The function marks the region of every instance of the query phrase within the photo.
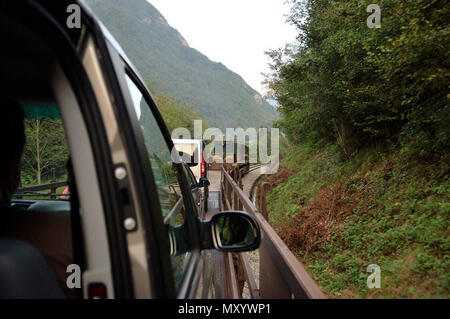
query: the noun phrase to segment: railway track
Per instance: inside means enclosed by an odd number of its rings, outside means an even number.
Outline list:
[[[251,166],[250,167],[250,168],[248,172],[247,173],[251,172],[260,168],[264,165],[260,164],[256,164]]]

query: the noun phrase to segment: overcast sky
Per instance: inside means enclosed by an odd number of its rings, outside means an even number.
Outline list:
[[[287,43],[293,43],[297,34],[295,28],[285,22],[285,16],[289,11],[289,4],[284,4],[285,0],[147,0],[161,12],[171,26],[178,30],[192,47],[204,54],[213,61],[221,62],[233,71],[241,75],[248,84],[261,93],[265,93],[262,84],[263,78],[261,74],[269,71],[267,64],[269,60],[263,53],[268,50],[282,47]]]

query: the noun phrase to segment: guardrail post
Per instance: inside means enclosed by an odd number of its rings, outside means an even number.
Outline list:
[[[235,210],[239,210],[239,205],[238,200],[239,202],[238,196],[236,192],[233,192],[233,209]],[[235,166],[233,174],[234,180],[236,182],[238,182],[239,176],[238,177],[239,172],[239,168]]]
[[[51,170],[52,180],[51,178],[51,183],[56,183],[56,173],[55,168],[52,168]],[[51,190],[50,189],[52,195],[50,197],[51,199],[55,199],[57,197],[53,194],[57,194],[56,193],[57,188],[56,187],[52,187]]]
[[[238,184],[241,190],[243,190],[243,180],[242,182],[243,175],[241,170],[239,168],[239,184]],[[239,210],[243,211],[243,206],[242,202],[241,202],[238,197],[238,204],[239,202],[238,209]]]
[[[241,201],[239,200],[239,196],[238,198],[238,210],[242,211],[243,209],[243,205]],[[242,187],[241,188],[242,190]]]
[[[260,209],[262,215],[263,215],[266,220],[269,220],[267,206],[266,194],[271,191],[271,186],[269,183],[265,182],[261,185],[262,190],[261,194],[261,198]]]
[[[262,186],[260,183],[257,188],[256,199],[257,207],[261,212],[262,202],[263,193],[262,190]]]
[[[245,286],[245,280],[246,282],[244,270],[241,258],[240,259],[239,254],[235,253],[233,255],[234,262],[236,267],[236,271],[238,283],[238,286],[240,298],[242,298],[244,286]]]
[[[239,290],[237,277],[236,270],[234,265],[232,253],[226,253],[224,254],[225,260],[225,270],[227,274],[226,276],[227,280],[227,297],[230,299],[240,299],[241,297],[239,293]]]
[[[231,183],[227,183],[229,184],[229,189],[228,198],[230,206],[230,209],[233,209],[234,205],[233,207],[233,191]],[[228,172],[233,179],[233,172],[232,167]]]
[[[19,181],[19,185],[18,189],[21,189],[22,187],[22,181],[20,177]],[[22,199],[22,196],[18,196],[15,198],[19,199]]]

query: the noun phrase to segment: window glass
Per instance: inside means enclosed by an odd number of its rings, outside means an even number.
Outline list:
[[[191,190],[192,197],[194,201],[195,211],[196,217],[200,217],[200,213],[199,209],[200,205],[199,201],[201,198],[199,188],[195,177],[189,167],[185,164],[183,164],[182,169],[183,174],[185,175],[188,182],[190,186]]]
[[[69,199],[69,192],[67,184],[68,175],[67,170],[67,162],[69,158],[69,153],[64,129],[61,117],[58,108],[53,105],[46,105],[31,104],[22,106],[24,113],[24,125],[26,141],[21,160],[21,174],[20,185],[15,197],[31,199]]]
[[[184,225],[186,217],[185,205],[177,179],[177,170],[171,159],[171,153],[157,122],[150,108],[139,89],[130,78],[126,76],[128,87],[133,101],[133,105],[140,125],[153,174],[156,184],[164,222],[168,226],[168,231],[179,228]],[[189,251],[181,254],[171,255],[171,259],[176,287],[180,284],[185,268],[191,254]]]
[[[196,179],[192,172],[188,166],[184,164],[183,167],[183,172],[186,176],[189,184],[191,187],[192,189],[192,187],[197,185]]]

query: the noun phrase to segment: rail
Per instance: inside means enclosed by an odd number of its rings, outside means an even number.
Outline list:
[[[254,216],[259,223],[262,233],[261,245],[259,249],[260,257],[260,268],[259,287],[257,287],[255,277],[247,259],[246,253],[233,254],[229,253],[225,256],[228,298],[242,298],[243,286],[247,283],[251,298],[294,298],[321,299],[326,298],[317,285],[304,268],[260,212],[255,205],[242,190],[242,172],[238,169],[227,171],[222,166],[220,183],[223,205],[226,210],[244,210]]]
[[[45,197],[49,196],[49,197],[54,199],[58,196],[66,196],[69,194],[57,194],[56,192],[57,188],[65,186],[69,185],[68,184],[67,180],[62,182],[57,182],[53,183],[27,187],[19,188],[15,194],[12,194],[17,198],[21,198],[25,196],[32,196]],[[50,190],[50,192],[39,193],[39,192],[45,190]]]
[[[250,166],[250,167],[247,173],[251,172],[257,169],[259,169],[263,166],[261,164],[258,164],[254,165]]]

